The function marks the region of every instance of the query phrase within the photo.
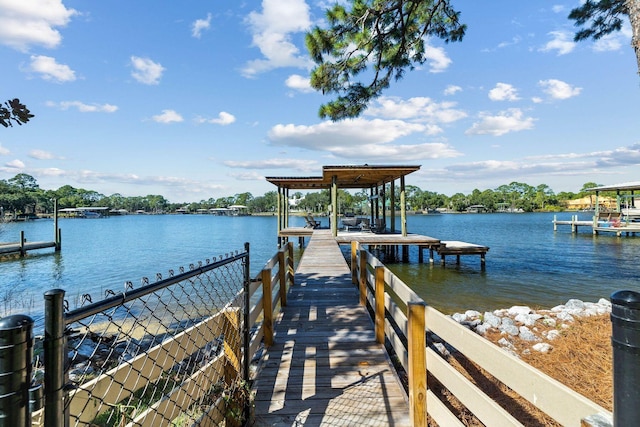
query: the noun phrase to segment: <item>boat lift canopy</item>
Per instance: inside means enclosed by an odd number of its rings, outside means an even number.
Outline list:
[[[420,169],[420,166],[372,165],[372,166],[366,164],[357,166],[323,166],[323,176],[295,177],[266,177],[267,181],[277,186],[279,199],[278,206],[278,232],[287,227],[288,223],[288,211],[289,207],[287,202],[289,190],[316,190],[331,189],[331,227],[333,235],[337,237],[337,189],[371,189],[371,199],[372,205],[379,194],[379,187],[384,193],[384,185],[391,183],[390,193],[393,200],[395,190],[393,182],[400,178],[401,195],[400,200],[402,220],[402,234],[406,236],[406,207],[404,195],[405,191],[404,177],[409,174]],[[391,212],[391,230],[394,231],[395,225],[395,210],[392,205]],[[383,202],[382,212],[385,216],[384,198],[382,198]]]

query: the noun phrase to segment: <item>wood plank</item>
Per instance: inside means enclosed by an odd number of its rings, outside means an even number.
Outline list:
[[[315,229],[296,271],[296,286],[291,288],[287,295],[288,303],[275,325],[275,340],[263,358],[254,384],[256,425],[345,425],[410,426],[406,396],[390,363],[384,347],[375,342],[372,322],[364,307],[359,305],[359,290],[351,281],[351,273],[338,245],[329,230]]]

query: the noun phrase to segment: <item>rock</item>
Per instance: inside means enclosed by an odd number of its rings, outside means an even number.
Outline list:
[[[527,326],[533,326],[536,322],[538,320],[542,318],[543,316],[539,314],[535,313],[526,314],[522,313],[520,314],[519,314],[515,317],[515,321],[522,323]]]
[[[507,324],[502,324],[498,329],[502,332],[508,334],[512,336],[517,336],[519,333],[519,328],[512,324],[511,325]]]
[[[508,309],[508,314],[511,316],[516,316],[520,314],[527,314],[531,313],[531,311],[530,307],[526,306],[514,306]]]
[[[559,331],[555,329],[548,331],[545,336],[546,339],[550,341],[551,341],[561,336],[561,335]]]
[[[572,310],[584,310],[586,304],[582,301],[577,299],[570,299],[565,305],[566,308]]]
[[[543,319],[542,322],[545,326],[551,327],[555,327],[557,323],[555,319],[548,317],[547,317]]]
[[[481,315],[482,314],[477,311],[473,310],[467,310],[465,313],[467,319],[478,319]]]
[[[550,344],[546,343],[538,343],[532,346],[533,350],[543,353],[548,353],[553,348]]]
[[[519,329],[519,338],[526,341],[540,341],[540,340],[536,335],[531,332],[528,327],[522,325]]]
[[[467,316],[465,314],[459,313],[455,313],[452,316],[451,315],[452,319],[459,323],[461,323],[467,320]]]
[[[475,328],[475,332],[479,334],[484,336],[491,328],[492,330],[492,325],[491,325],[487,323],[482,323]]]
[[[485,312],[483,317],[484,323],[489,324],[491,327],[498,328],[502,322],[502,318],[498,316],[493,313],[489,312]]]
[[[566,311],[562,311],[557,314],[557,319],[565,321],[573,322],[574,321],[574,317],[568,312]]]

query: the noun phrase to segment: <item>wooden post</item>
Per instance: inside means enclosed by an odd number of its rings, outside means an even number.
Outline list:
[[[424,257],[423,253],[424,247],[420,245],[418,245],[418,259],[419,263],[423,263],[423,259]]]
[[[61,249],[61,242],[60,237],[61,237],[59,228],[58,223],[58,219],[57,199],[54,199],[54,235],[55,247],[55,251],[60,251]]]
[[[24,256],[26,252],[25,249],[25,233],[22,229],[22,231],[20,231],[20,256]]]
[[[404,176],[400,176],[400,195],[401,217],[401,228],[402,236],[407,237],[407,230],[406,201],[405,180]]]
[[[279,292],[281,303],[281,307],[285,307],[287,304],[287,280],[286,282],[287,274],[287,269],[288,267],[285,262],[285,252],[286,248],[283,248],[278,251],[278,262],[279,286]]]
[[[358,242],[356,241],[352,241],[351,244],[351,263],[352,283],[354,284],[358,283],[357,268],[357,260]]]
[[[426,403],[427,389],[427,381],[425,323],[425,316],[426,304],[422,301],[420,302],[409,302],[407,307],[408,321],[408,332],[407,332],[409,360],[408,379],[410,413],[411,425],[415,427],[427,425],[427,407]]]
[[[224,345],[225,365],[224,371],[225,379],[225,383],[232,384],[236,378],[240,375],[241,369],[241,351],[240,326],[240,309],[236,307],[225,309],[223,320]]]
[[[264,329],[264,340],[265,346],[270,347],[274,341],[273,318],[272,295],[271,269],[263,269],[261,274],[263,289],[263,303],[264,321],[263,325]]]
[[[385,323],[385,306],[384,295],[385,291],[384,286],[384,272],[385,268],[381,266],[377,266],[375,269],[375,331],[376,341],[380,344],[384,344],[385,338],[385,333],[384,329]]]
[[[289,282],[291,287],[294,286],[295,282],[294,260],[293,253],[293,244],[289,242],[288,246],[287,267],[287,274]]]
[[[337,237],[337,233],[338,227],[337,228],[338,218],[338,207],[337,205],[338,201],[337,194],[338,190],[337,183],[337,176],[332,176],[331,195],[332,212],[331,213],[331,231],[333,237]]]
[[[359,283],[360,305],[366,307],[367,299],[367,252],[361,249],[359,253],[359,266],[360,270]]]
[[[395,232],[395,189],[394,180],[393,180],[391,181],[390,182],[390,223],[391,221],[390,228],[392,233]]]
[[[553,222],[553,230],[556,231],[557,231],[557,217],[554,213]]]

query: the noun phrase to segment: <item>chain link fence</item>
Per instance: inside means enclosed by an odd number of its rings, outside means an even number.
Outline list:
[[[144,277],[139,287],[127,281],[124,291],[118,294],[109,291],[103,300],[95,302],[85,295],[82,307],[67,311],[64,290],[50,290],[45,295],[45,336],[41,350],[36,343],[33,373],[36,383],[44,383],[44,398],[40,400],[41,387],[32,387],[32,424],[48,426],[160,426],[241,425],[246,418],[250,392],[248,382],[248,362],[244,356],[248,351],[248,327],[249,245],[245,243],[245,251],[171,271],[166,278],[158,274],[153,282]]]

